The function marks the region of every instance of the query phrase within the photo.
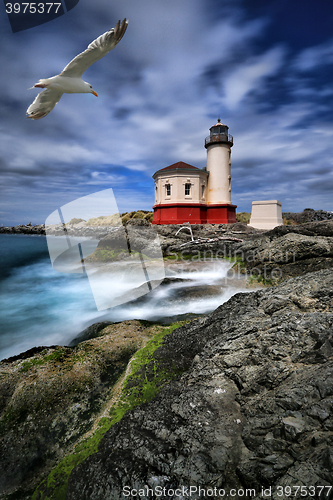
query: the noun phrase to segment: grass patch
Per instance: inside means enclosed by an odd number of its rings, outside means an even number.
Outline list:
[[[244,272],[244,271],[246,268],[246,262],[239,256],[235,256],[228,258],[229,261],[234,263],[232,267],[233,269],[237,269]]]
[[[106,262],[111,262],[119,260],[123,257],[124,259],[129,257],[128,256],[128,251],[126,247],[126,249],[114,250],[107,248],[97,248],[90,256],[85,259],[88,263],[89,261]]]
[[[70,224],[73,225],[83,222],[87,222],[83,219],[79,218],[73,218],[66,224]]]
[[[250,220],[251,216],[251,213],[243,212],[238,212],[240,213],[236,213],[236,218],[237,222],[242,222],[240,223],[248,224]]]
[[[223,255],[217,252],[216,253],[212,250],[204,250],[202,251],[196,250],[192,253],[186,254],[182,252],[173,252],[163,257],[165,261],[178,261],[183,262],[181,261],[206,262],[212,262],[216,260],[226,260],[232,262],[234,258],[229,256]]]
[[[163,371],[159,366],[158,362],[154,357],[154,353],[158,347],[162,344],[165,336],[169,334],[175,329],[183,325],[186,322],[179,322],[171,325],[165,328],[150,340],[145,347],[136,352],[131,361],[131,371],[123,385],[118,403],[110,410],[110,416],[101,418],[98,428],[93,435],[77,445],[74,452],[66,457],[52,470],[48,476],[36,489],[31,500],[65,500],[69,476],[74,467],[81,463],[89,456],[98,451],[98,445],[106,432],[116,423],[129,411],[143,403],[150,401],[161,389],[164,385],[178,375],[177,371]]]
[[[37,366],[41,366],[45,364],[50,361],[59,361],[59,362],[63,361],[64,357],[66,357],[66,353],[63,349],[59,348],[61,349],[57,349],[52,353],[48,355],[41,357],[42,358],[37,357],[31,360],[23,362],[20,369],[21,372],[28,372],[32,367]]]
[[[114,250],[109,247],[103,247],[101,248],[96,248],[94,252],[90,256],[86,258],[86,262],[113,262],[127,260],[137,258],[142,258],[146,260],[154,260],[142,253],[136,251],[132,251],[129,253],[127,248],[125,249]]]
[[[272,279],[266,278],[260,274],[258,275],[251,275],[248,279],[248,281],[249,285],[253,285],[258,284],[266,286],[275,286],[279,284],[279,281],[275,279]]]

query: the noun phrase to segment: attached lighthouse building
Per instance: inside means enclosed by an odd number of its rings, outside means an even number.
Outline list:
[[[210,134],[205,140],[205,147],[207,151],[207,165],[203,170],[181,161],[159,170],[153,176],[155,183],[155,199],[153,224],[181,224],[187,222],[192,224],[213,223],[229,223],[236,222],[236,205],[231,204],[231,148],[233,144],[233,138],[228,132],[228,127],[219,121],[210,128]]]

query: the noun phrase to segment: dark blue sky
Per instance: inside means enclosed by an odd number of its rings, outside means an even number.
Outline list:
[[[153,172],[177,161],[184,161],[202,169],[206,162],[205,137],[219,115],[235,138],[232,150],[232,202],[238,205],[238,211],[250,211],[252,200],[275,199],[281,200],[283,211],[300,211],[305,208],[333,210],[333,112],[333,5],[331,1],[285,0],[126,0],[80,0],[79,4],[64,16],[42,26],[13,34],[3,6],[0,12],[1,73],[0,113],[1,117],[0,185],[1,191],[0,224],[41,223],[57,208],[78,198],[112,187],[121,212],[137,209],[151,209],[153,202]],[[25,119],[25,112],[38,90],[27,90],[40,79],[58,74],[69,61],[95,38],[115,25],[116,20],[129,17],[129,27],[123,39],[116,48],[84,74],[84,79],[93,85],[99,95],[64,95],[53,111],[45,118],[35,121]]]

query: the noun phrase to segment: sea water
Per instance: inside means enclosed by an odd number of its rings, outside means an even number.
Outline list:
[[[145,300],[134,301],[102,311],[97,310],[93,294],[86,275],[62,273],[53,269],[49,256],[45,237],[40,236],[0,234],[0,359],[12,356],[36,346],[66,345],[82,331],[90,325],[99,321],[122,321],[126,319],[142,319],[158,321],[166,317],[188,314],[204,314],[209,313],[237,292],[242,290],[242,285],[235,283],[226,283],[226,276],[231,266],[230,262],[186,262],[170,264],[166,267],[166,276],[179,278],[164,286],[157,287]],[[214,287],[214,293],[200,296],[187,291],[202,287]],[[98,242],[91,242],[93,250]],[[115,282],[114,287],[125,285]],[[124,284],[130,289],[131,283]],[[182,296],[182,289],[186,290]]]

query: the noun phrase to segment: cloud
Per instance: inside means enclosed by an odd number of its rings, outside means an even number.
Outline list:
[[[0,182],[5,188],[1,203],[7,213],[7,223],[29,212],[41,221],[58,206],[95,191],[113,187],[123,211],[140,208],[147,209],[153,205],[153,184],[151,177],[154,171],[180,160],[202,167],[206,164],[205,136],[220,114],[235,138],[232,153],[232,198],[241,209],[249,211],[252,200],[268,196],[281,199],[288,209],[303,209],[305,201],[322,201],[316,208],[330,208],[332,203],[327,196],[320,197],[321,187],[332,171],[332,89],[326,66],[331,60],[332,40],[314,44],[308,39],[306,48],[291,49],[283,32],[278,42],[270,36],[270,25],[274,20],[265,8],[265,15],[248,16],[241,2],[220,3],[201,0],[170,1],[166,4],[155,0],[144,0],[140,3],[127,0],[111,4],[96,0],[92,2],[82,2],[63,18],[34,29],[14,35],[4,28],[0,34],[2,45],[1,64],[6,80],[0,100],[2,154],[4,163],[0,167]],[[44,120],[32,121],[24,119],[26,109],[36,94],[36,90],[26,90],[40,78],[57,73],[92,40],[125,16],[129,18],[129,27],[121,43],[109,54],[90,68],[84,76],[100,95],[97,99],[91,95],[64,95],[53,111]]]
[[[308,48],[300,52],[295,59],[294,64],[294,69],[298,71],[305,72],[313,71],[317,67],[325,65],[333,64],[333,38],[327,42],[323,44]]]
[[[224,95],[223,101],[225,106],[232,110],[236,108],[244,98],[248,94],[253,91],[260,92],[264,79],[275,75],[282,66],[284,57],[285,51],[282,47],[275,47],[261,55],[250,59],[247,62],[240,65],[229,75],[226,78],[223,85]]]

